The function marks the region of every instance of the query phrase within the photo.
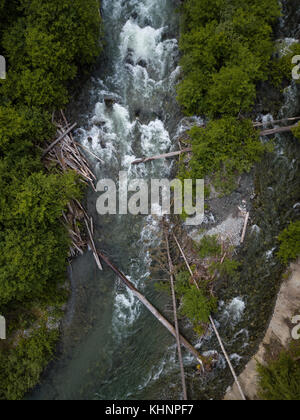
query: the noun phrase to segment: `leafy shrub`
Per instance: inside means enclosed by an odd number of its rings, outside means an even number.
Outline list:
[[[204,282],[199,290],[192,281],[189,271],[181,271],[176,274],[175,290],[177,294],[181,299],[181,303],[180,314],[188,318],[193,325],[195,332],[201,336],[203,333],[203,325],[209,322],[209,317],[217,308],[217,299],[209,295]]]
[[[207,297],[202,290],[198,290],[196,286],[192,284],[183,296],[182,300],[181,313],[185,316],[195,325],[203,323],[208,323],[210,314],[217,309],[217,303],[216,299],[211,297]]]
[[[100,31],[99,2],[94,0],[0,0],[0,51],[7,58],[8,66],[7,80],[0,80],[0,292],[0,313],[13,317],[9,332],[13,334],[11,327],[23,325],[22,308],[28,315],[25,322],[30,322],[35,308],[44,307],[58,301],[65,293],[57,288],[65,280],[67,259],[69,247],[69,236],[61,221],[62,212],[70,199],[82,197],[78,177],[72,172],[61,175],[46,172],[42,164],[40,148],[44,141],[52,139],[56,130],[51,121],[52,113],[67,103],[71,92],[71,82],[79,75],[87,71],[101,51],[99,39]],[[35,384],[50,356],[57,334],[41,327],[27,339],[23,338],[16,342],[16,347],[0,351],[0,399],[18,399]]]
[[[184,77],[178,88],[178,98],[188,115],[203,114],[212,116],[218,114],[235,116],[242,112],[248,111],[254,103],[255,98],[256,82],[260,80],[266,80],[269,75],[270,60],[273,52],[272,33],[271,25],[280,14],[280,7],[277,0],[252,1],[222,0],[186,0],[182,7],[183,19],[180,47],[183,53],[181,64],[183,71]]]
[[[282,232],[278,238],[280,244],[280,248],[278,256],[283,263],[286,264],[300,256],[300,221],[292,223]]]
[[[278,87],[286,80],[289,84],[292,79],[292,71],[295,65],[292,62],[292,58],[296,55],[300,55],[300,43],[293,43],[288,49],[285,54],[278,58],[273,61],[271,70],[271,74],[270,78],[274,85]]]
[[[220,256],[221,254],[221,246],[216,235],[211,236],[209,235],[205,235],[201,240],[197,248],[199,248],[199,257],[202,259],[207,257],[216,256]]]
[[[247,120],[239,121],[232,117],[228,117],[211,121],[205,129],[197,127],[193,127],[190,132],[190,136],[192,141],[193,154],[189,164],[190,168],[187,173],[183,172],[180,176],[183,177],[197,179],[202,179],[209,174],[213,173],[216,181],[217,179],[216,187],[221,191],[225,192],[232,189],[233,181],[237,175],[250,170],[254,162],[260,160],[264,152],[269,149],[260,142],[258,133],[253,128],[251,121]]]
[[[17,346],[0,352],[0,400],[19,400],[23,398],[24,394],[38,382],[40,375],[53,356],[54,347],[58,337],[58,330],[48,331],[45,325],[43,325],[33,332],[29,338],[23,337],[19,339]]]
[[[292,130],[294,135],[297,139],[300,139],[300,123],[298,123],[296,127]]]
[[[13,23],[3,33],[2,45],[9,63],[9,70],[7,80],[2,85],[3,94],[10,100],[21,102],[29,106],[43,107],[48,110],[64,106],[68,101],[68,92],[69,82],[74,79],[79,70],[92,63],[99,54],[100,50],[99,38],[100,34],[100,22],[98,10],[98,2],[93,0],[46,0],[42,2],[38,0],[20,0],[16,9],[19,13],[15,14]]]
[[[264,366],[259,364],[257,369],[259,376],[259,397],[264,400],[269,400],[273,401],[280,400],[280,401],[287,400],[300,400],[300,364],[299,360],[300,354],[300,348],[299,344],[296,344],[289,349],[282,352],[278,360],[269,362],[267,366]]]

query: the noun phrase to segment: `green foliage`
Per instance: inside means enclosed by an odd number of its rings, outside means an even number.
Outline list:
[[[279,58],[275,59],[272,64],[271,73],[270,78],[273,84],[277,87],[281,86],[285,80],[289,85],[292,79],[292,71],[295,66],[292,62],[292,58],[297,55],[300,55],[300,43],[294,43],[284,51],[278,51]],[[277,47],[282,49],[282,43]]]
[[[0,289],[0,313],[5,315],[9,323],[9,334],[15,334],[14,328],[21,328],[40,317],[33,316],[34,309],[43,308],[59,302],[66,296],[66,291],[57,287],[64,282],[66,274],[66,264],[69,248],[69,236],[61,221],[62,212],[70,200],[81,196],[78,178],[73,171],[60,176],[55,173],[46,174],[41,159],[40,146],[47,140],[53,139],[56,130],[51,121],[52,112],[68,102],[73,80],[88,70],[101,50],[100,38],[101,22],[99,12],[99,2],[94,0],[0,0],[0,50],[8,62],[7,80],[0,80]],[[30,338],[17,340],[16,346],[5,350],[0,346],[0,399],[18,399],[35,384],[50,355],[57,334],[50,332],[43,326],[32,334]]]
[[[44,324],[41,327],[33,332],[29,338],[19,338],[17,346],[0,352],[0,363],[1,367],[0,374],[0,400],[20,400],[28,389],[32,388],[36,384],[39,379],[40,375],[47,364],[52,357],[55,343],[58,337],[58,331],[48,331]]]
[[[191,285],[183,296],[182,301],[181,311],[182,315],[186,316],[195,326],[204,323],[208,323],[210,314],[217,309],[217,303],[216,299],[211,297],[207,297],[202,290],[198,290],[195,285]]]
[[[271,25],[280,14],[280,7],[277,0],[241,0],[186,0],[182,7],[182,34],[180,42],[180,47],[183,53],[183,57],[181,61],[184,77],[178,88],[178,98],[188,115],[201,114],[212,116],[225,114],[235,116],[242,112],[250,110],[256,98],[256,84],[258,80],[267,80],[271,56],[273,52],[272,33]]]
[[[187,115],[203,115],[212,119],[219,119],[210,123],[206,130],[193,128],[190,133],[193,143],[193,153],[189,170],[181,169],[180,178],[200,179],[213,173],[215,186],[220,192],[229,193],[234,189],[236,176],[245,171],[249,171],[255,161],[261,158],[264,148],[259,141],[258,135],[254,131],[250,121],[237,119],[251,111],[256,99],[256,89],[257,83],[268,79],[274,47],[272,37],[272,25],[280,15],[280,6],[277,0],[185,0],[182,6],[182,32],[180,42],[180,48],[182,52],[181,66],[183,71],[183,77],[178,86],[178,99]]]
[[[72,198],[79,198],[79,191],[76,182],[76,175],[71,171],[64,176],[56,175],[48,176],[42,173],[34,173],[26,179],[24,183],[14,182],[3,191],[0,219],[0,223],[3,227],[0,234],[0,306],[15,301],[22,301],[27,298],[42,299],[44,295],[49,296],[51,291],[65,276],[65,263],[68,251],[68,238],[67,233],[59,220],[62,212],[66,207],[67,202]],[[14,192],[14,200],[10,195],[11,187]]]
[[[283,264],[287,264],[291,261],[296,260],[300,255],[300,221],[296,221],[298,222],[291,223],[280,235],[278,239],[280,243],[280,249],[278,255]]]
[[[199,248],[199,256],[202,260],[203,259],[207,257],[211,257],[220,256],[221,254],[221,246],[216,235],[210,236],[212,235],[205,235],[201,240],[197,248]]]
[[[212,115],[222,114],[231,115],[236,115],[243,111],[248,111],[252,108],[256,95],[256,86],[251,82],[251,78],[244,69],[238,66],[227,66],[221,68],[220,72],[213,75],[213,82],[208,91],[207,103]]]
[[[180,176],[188,178],[198,179],[202,179],[207,175],[213,173],[217,189],[223,192],[230,192],[234,184],[234,180],[237,175],[250,170],[254,162],[260,160],[263,154],[268,148],[260,142],[258,134],[254,129],[250,120],[245,120],[239,121],[232,117],[228,117],[211,121],[205,129],[197,127],[193,127],[189,133],[192,140],[193,154],[189,165],[190,169],[187,173],[183,172]]]
[[[295,137],[300,140],[300,123],[298,123],[296,127],[292,130]]]
[[[65,105],[68,101],[68,87],[69,81],[73,80],[77,74],[79,69],[83,69],[85,65],[90,65],[99,54],[100,50],[99,38],[100,34],[100,21],[97,2],[93,0],[46,0],[42,2],[38,0],[20,0],[18,9],[21,14],[3,33],[2,45],[9,63],[9,70],[6,82],[2,84],[3,95],[13,101],[21,102],[29,106],[42,107],[49,110]]]
[[[44,137],[48,137],[53,134],[55,130],[51,122],[50,114],[46,111],[42,112],[36,108],[9,106],[0,106],[0,157],[4,156],[13,163],[17,165],[16,158],[20,159],[21,157],[28,156],[32,157],[37,154],[35,145]]]
[[[181,306],[180,311],[181,315],[185,316],[193,323],[194,329],[200,336],[203,332],[203,324],[209,323],[209,317],[217,308],[217,301],[215,297],[210,296],[206,289],[205,285],[204,283],[199,290],[194,284],[188,271],[180,271],[176,276],[175,290],[177,294],[181,299]]]
[[[229,258],[225,258],[222,264],[219,262],[214,262],[210,265],[209,270],[212,276],[216,271],[217,271],[221,277],[225,277],[227,278],[238,280],[239,276],[239,274],[238,270],[240,266],[239,262],[233,259]]]
[[[192,283],[191,277],[189,272],[187,271],[180,271],[176,276],[175,290],[176,292],[180,297],[184,295],[189,289]]]
[[[300,399],[300,364],[299,360],[300,356],[300,347],[298,342],[289,348],[289,349],[282,352],[278,360],[272,361],[266,366],[261,365],[259,364],[257,369],[259,376],[259,389],[260,387],[259,397],[264,400],[275,401],[291,401]]]

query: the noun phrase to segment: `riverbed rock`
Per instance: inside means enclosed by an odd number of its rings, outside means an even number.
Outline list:
[[[145,60],[141,59],[137,62],[138,67],[139,66],[145,68],[147,68],[148,64]]]
[[[105,95],[104,99],[105,105],[109,108],[113,107],[113,105],[117,102],[115,97],[111,95]]]

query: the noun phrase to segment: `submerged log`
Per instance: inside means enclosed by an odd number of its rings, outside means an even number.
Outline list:
[[[174,326],[154,307],[136,288],[128,279],[127,277],[114,266],[104,254],[98,251],[99,256],[134,294],[144,305],[157,319],[176,339],[176,332]],[[203,363],[202,358],[200,354],[181,334],[180,336],[180,340],[182,344],[189,352],[195,356],[199,363]]]
[[[98,156],[88,149],[88,148],[77,142],[75,142],[75,144],[84,150],[96,159],[101,163],[104,163],[104,161]]]
[[[90,240],[90,244],[95,260],[98,267],[101,272],[103,269],[102,264],[101,264],[98,253],[96,248],[91,230],[89,225],[93,223],[89,219],[89,223],[85,218],[85,222],[87,230]]]

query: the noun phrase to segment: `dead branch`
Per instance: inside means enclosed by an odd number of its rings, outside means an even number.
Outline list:
[[[238,388],[243,400],[247,401],[245,396],[242,389],[237,376],[235,372],[229,357],[226,351],[221,338],[218,332],[214,322],[211,316],[210,315],[209,319],[221,347],[223,353],[228,364],[230,369]],[[194,279],[194,275],[189,264],[185,255],[181,247],[179,246],[180,251],[186,263],[188,269],[192,277]],[[196,280],[195,282],[196,286],[199,290],[199,285],[198,287]],[[177,239],[175,243],[178,243]],[[175,240],[175,236],[174,234],[174,238]]]
[[[99,256],[134,294],[145,306],[158,320],[176,339],[176,332],[174,326],[149,302],[136,288],[128,279],[127,277],[114,266],[104,254],[98,251]],[[181,342],[189,352],[195,356],[199,363],[203,363],[202,361],[203,357],[199,353],[181,334],[180,339]]]
[[[180,366],[182,384],[184,400],[187,400],[187,393],[184,368],[182,356],[181,346],[179,334],[179,329],[177,313],[177,304],[175,292],[174,281],[174,276],[173,274],[174,270],[173,263],[171,257],[168,237],[168,233],[166,231],[165,233],[165,237],[167,249],[167,253],[170,273],[170,280],[172,295],[173,306],[173,310],[175,326],[176,338],[178,351],[178,355]]]
[[[247,228],[248,223],[250,215],[249,211],[246,215],[245,220],[244,226],[241,239],[241,243],[242,245],[245,239]]]
[[[97,265],[100,270],[102,271],[103,269],[102,265],[100,261],[96,247],[94,241],[93,236],[90,229],[89,225],[90,221],[89,223],[85,218],[85,223],[87,228],[88,236],[89,234],[91,248]]]
[[[44,152],[42,156],[44,158],[54,147],[70,133],[77,125],[77,123],[74,123],[71,127],[49,146]]]
[[[138,159],[132,162],[132,166],[133,165],[150,162],[150,161],[162,159],[175,157],[180,155],[184,153],[192,152],[192,148],[188,148],[178,151],[164,154],[145,158]]]

